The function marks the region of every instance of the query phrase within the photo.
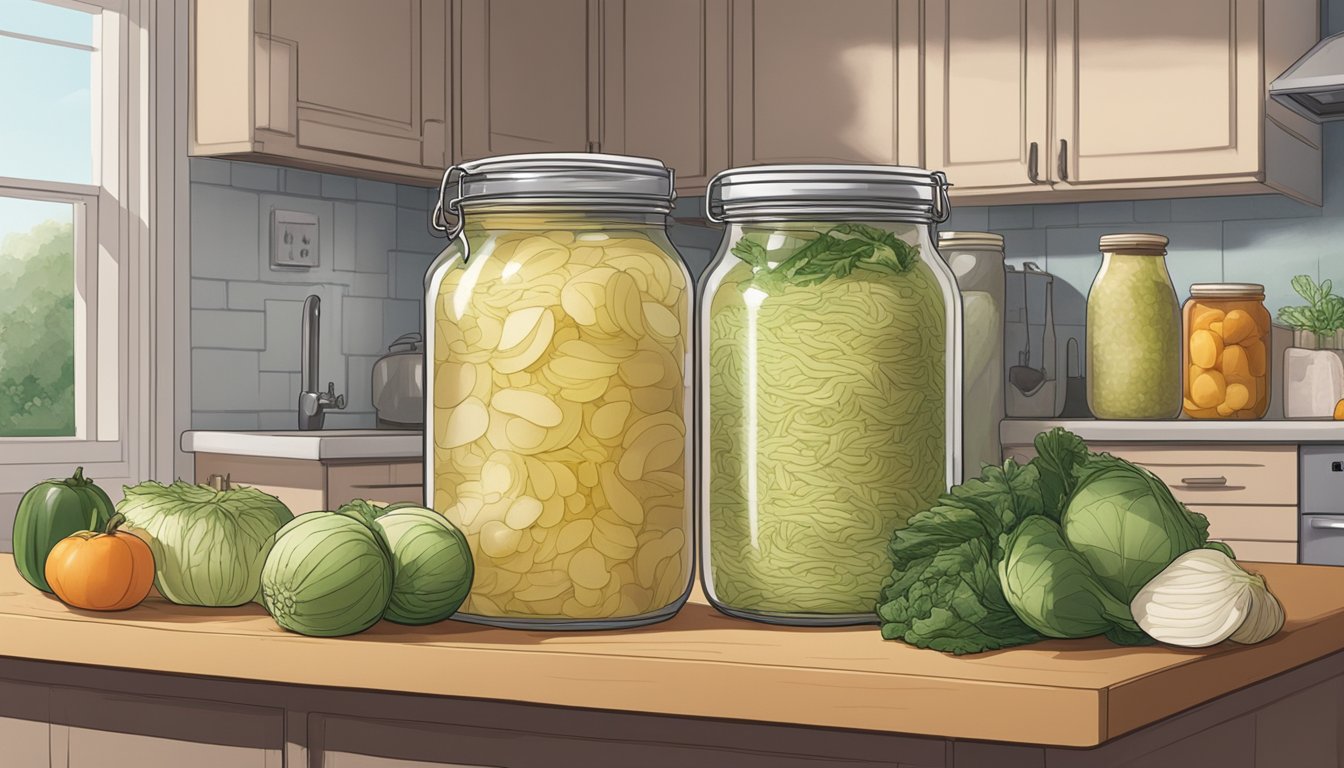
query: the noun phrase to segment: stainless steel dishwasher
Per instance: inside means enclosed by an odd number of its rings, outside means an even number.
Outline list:
[[[1299,562],[1306,564],[1331,565],[1344,565],[1344,444],[1302,445],[1299,450],[1300,516],[1299,547]]]

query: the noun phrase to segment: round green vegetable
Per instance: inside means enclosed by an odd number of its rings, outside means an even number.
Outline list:
[[[114,512],[113,504],[105,492],[90,480],[85,478],[81,467],[68,479],[51,479],[34,486],[20,499],[11,536],[16,568],[27,582],[45,592],[52,593],[44,574],[47,557],[58,541],[80,530],[102,531]]]
[[[382,616],[389,603],[393,581],[391,556],[381,535],[354,516],[319,510],[300,515],[281,529],[262,569],[261,588],[263,605],[282,628],[309,636],[330,637],[358,633],[374,625]]]
[[[459,607],[469,592],[474,573],[473,561],[465,536],[439,513],[425,508],[398,505],[381,511],[373,524],[383,532],[392,553],[394,580],[389,606],[383,617],[393,622],[416,625],[432,623],[450,617]]]
[[[155,586],[166,599],[178,604],[212,607],[238,606],[257,599],[261,569],[277,532],[294,516],[278,498],[249,487],[232,488],[226,478],[215,478],[213,485],[197,485],[179,481],[166,486],[152,481],[126,488],[125,496],[116,509],[125,516],[128,526],[146,531],[155,560]]]

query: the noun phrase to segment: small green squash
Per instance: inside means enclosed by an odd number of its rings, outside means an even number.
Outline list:
[[[114,513],[113,503],[103,490],[84,476],[81,466],[67,479],[51,479],[34,486],[23,496],[18,505],[12,535],[13,554],[16,567],[26,581],[44,592],[53,592],[44,575],[48,555],[58,542],[78,531],[102,531]]]

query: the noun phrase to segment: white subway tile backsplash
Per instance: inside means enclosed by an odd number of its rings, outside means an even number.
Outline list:
[[[1012,206],[997,206],[989,208],[988,230],[993,231],[998,231],[1002,229],[1031,229],[1034,225],[1034,211],[1033,206],[1025,205],[1016,205]]]
[[[1172,200],[1143,200],[1134,202],[1134,221],[1139,222],[1166,222],[1172,220]]]
[[[320,286],[313,284],[285,284],[235,281],[228,283],[228,308],[232,310],[243,310],[260,311],[265,310],[266,300],[279,300],[300,303],[309,295],[319,291]]]
[[[436,189],[432,190],[428,188],[408,185],[398,185],[396,192],[396,204],[400,207],[426,211],[430,209],[431,196],[438,193]]]
[[[385,349],[383,326],[383,300],[358,297],[345,297],[341,323],[341,341],[340,352],[346,355],[378,355]]]
[[[347,409],[354,412],[362,412],[375,410],[372,403],[371,377],[373,364],[380,358],[376,356],[365,356],[351,355],[346,357],[347,367],[347,379],[349,388],[347,394]]]
[[[254,411],[238,411],[210,412],[194,409],[192,415],[192,428],[199,430],[255,430],[263,427],[259,423],[259,414]]]
[[[356,207],[355,242],[355,269],[359,271],[387,273],[387,252],[397,248],[397,210],[394,206],[375,203],[359,202]]]
[[[258,197],[255,193],[231,188],[208,185],[195,185],[192,190],[191,221],[191,273],[192,277],[241,280],[256,280],[258,276]]]
[[[422,302],[410,300],[388,300],[383,303],[383,339],[384,347],[403,334],[421,331],[423,324],[421,314]]]
[[[388,254],[389,275],[388,273],[390,297],[400,299],[422,299],[424,291],[424,282],[427,270],[436,257],[432,255],[399,251],[393,251]]]
[[[290,194],[321,197],[321,174],[314,172],[296,169],[286,169],[283,171],[284,177],[284,191]]]
[[[192,278],[191,287],[190,306],[195,309],[224,309],[227,305],[227,282],[223,281],[199,279]]]
[[[264,312],[236,311],[213,309],[193,309],[191,313],[191,343],[193,348],[208,348],[246,350],[261,350],[265,348]]]
[[[358,200],[382,203],[397,204],[397,185],[385,182],[362,179],[356,179],[356,196]]]
[[[202,183],[228,186],[230,182],[231,174],[230,164],[228,161],[201,157],[189,159],[189,178],[192,183]]]
[[[263,301],[265,320],[265,348],[260,354],[260,370],[268,371],[289,372],[300,370],[301,322],[303,305],[302,301],[278,300],[267,299]]]
[[[1077,205],[1073,204],[1036,205],[1034,212],[1034,224],[1036,228],[1075,227],[1079,224]]]
[[[356,198],[356,180],[350,177],[330,174],[322,174],[321,185],[321,197],[328,199],[343,199],[352,200]]]
[[[333,240],[331,248],[328,252],[332,254],[331,262],[335,271],[352,272],[357,270],[356,247],[356,231],[357,207],[355,203],[345,202],[333,202]]]
[[[1112,202],[1084,203],[1077,206],[1077,223],[1081,225],[1121,223],[1133,222],[1135,213],[1134,202]]]
[[[447,245],[447,239],[436,237],[431,233],[429,222],[429,214],[424,211],[406,208],[398,208],[396,222],[397,241],[395,246],[397,250],[437,254]]]
[[[296,379],[296,375],[286,372],[264,372],[259,373],[259,396],[257,408],[264,410],[273,410],[296,409],[299,389],[293,385]]]
[[[272,166],[241,162],[232,162],[231,167],[231,185],[235,187],[246,188],[268,191],[275,191],[279,189],[279,168]]]
[[[255,410],[259,395],[259,376],[258,351],[248,351],[206,349],[194,349],[192,353],[192,403],[194,409],[205,411]]]
[[[947,222],[938,226],[941,231],[986,231],[989,226],[989,208],[982,206],[958,206],[954,203],[951,213]]]
[[[358,272],[350,274],[350,288],[349,295],[354,296],[383,298],[388,295],[389,277],[386,273],[366,273]]]

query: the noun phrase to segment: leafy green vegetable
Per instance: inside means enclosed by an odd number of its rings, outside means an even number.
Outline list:
[[[255,600],[258,594],[262,568],[278,532],[294,517],[280,499],[251,487],[230,488],[225,479],[218,488],[178,481],[166,486],[151,480],[125,489],[124,498],[116,508],[125,518],[127,526],[147,532],[155,563],[155,586],[166,599],[179,604],[212,607],[236,606]]]
[[[1130,613],[1128,602],[1120,600],[1105,589],[1085,557],[1072,549],[1059,525],[1044,516],[1032,516],[1023,521],[1007,538],[1004,557],[998,568],[1004,594],[1016,613],[1029,626],[1047,637],[1074,638],[1104,634],[1116,643],[1137,644],[1144,636]]]
[[[1231,554],[1225,545],[1207,542],[1207,520],[1180,504],[1161,481],[1145,469],[1110,455],[1090,452],[1077,436],[1058,428],[1035,438],[1036,457],[1024,467],[1010,460],[1001,467],[987,467],[980,478],[967,481],[941,497],[933,508],[912,516],[907,527],[894,533],[890,547],[893,574],[885,580],[877,609],[884,637],[927,648],[962,654],[1013,646],[1049,637],[1074,638],[1103,634],[1116,643],[1132,645],[1152,642],[1136,625],[1128,605],[1138,591],[1183,552],[1206,546]]]
[[[1063,534],[1071,546],[1088,564],[1107,591],[1127,604],[1142,587],[1181,554],[1204,545],[1207,540],[1207,519],[1190,512],[1173,497],[1165,484],[1146,470],[1114,457],[1100,455],[1089,463],[1061,519]]]
[[[842,223],[828,229],[787,255],[789,248],[767,248],[768,235],[747,232],[733,248],[732,253],[752,266],[756,276],[751,284],[764,290],[786,284],[800,286],[813,285],[829,278],[847,276],[857,268],[896,274],[909,270],[918,260],[918,247],[906,243],[891,232],[861,223]]]
[[[1306,306],[1295,306],[1279,308],[1278,316],[1281,321],[1297,330],[1310,332],[1318,336],[1329,336],[1344,328],[1344,297],[1332,295],[1332,282],[1328,279],[1318,284],[1307,275],[1297,275],[1290,281],[1294,290],[1308,302]]]
[[[912,517],[907,528],[896,531],[889,549],[894,570],[883,586],[877,611],[882,622],[882,635],[888,639],[899,639],[916,646],[960,654],[977,652],[1037,641],[1042,637],[1020,620],[1006,600],[997,575],[997,565],[1002,558],[1001,537],[1024,517],[1042,512],[1036,467],[1008,461],[1001,467],[986,467],[982,476],[955,487],[931,508]]]

